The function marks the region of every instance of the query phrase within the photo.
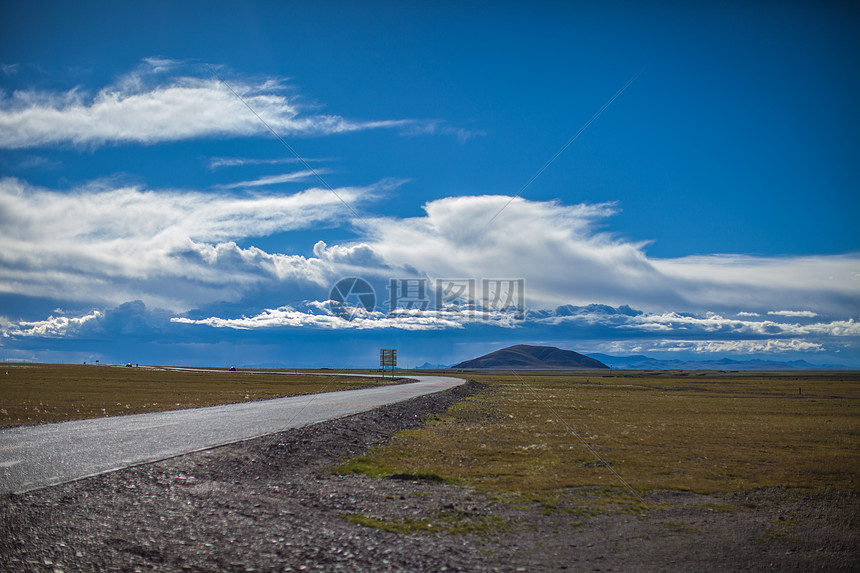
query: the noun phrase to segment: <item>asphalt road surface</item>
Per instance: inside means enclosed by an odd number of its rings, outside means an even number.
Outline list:
[[[0,493],[18,493],[140,464],[350,415],[422,395],[445,390],[464,383],[464,379],[433,376],[409,376],[418,382],[404,384],[299,396],[219,406],[84,420],[34,426],[21,426],[0,431]]]

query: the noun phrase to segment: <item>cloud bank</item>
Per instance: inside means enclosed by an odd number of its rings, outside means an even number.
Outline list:
[[[400,310],[393,312],[359,309],[347,318],[327,301],[316,301],[264,310],[255,314],[224,318],[216,316],[201,318],[179,317],[158,309],[149,309],[139,300],[101,311],[95,310],[77,315],[59,313],[40,321],[0,322],[1,340],[14,346],[29,339],[98,340],[170,340],[172,344],[265,341],[271,345],[326,333],[343,333],[340,338],[325,338],[321,340],[341,340],[351,332],[362,332],[362,340],[370,334],[373,347],[373,334],[393,331],[428,337],[437,333],[443,336],[471,340],[499,337],[499,326],[518,340],[533,340],[537,343],[561,340],[575,332],[575,340],[554,343],[587,352],[604,352],[615,355],[640,354],[710,358],[715,355],[750,356],[812,356],[821,355],[850,357],[860,341],[860,323],[854,320],[814,323],[806,326],[793,323],[738,321],[713,315],[705,316],[655,315],[627,307],[614,308],[605,305],[567,306],[551,311],[529,313],[518,321],[498,311],[482,314],[480,320],[468,313],[446,310]]]
[[[523,277],[527,280],[528,304],[530,308],[552,308],[559,305],[599,302],[615,306],[627,304],[648,310],[683,309],[688,312],[777,312],[785,316],[814,317],[816,313],[852,316],[860,306],[860,259],[858,255],[771,258],[725,255],[657,260],[646,255],[646,243],[626,240],[601,231],[599,225],[617,211],[615,204],[565,205],[552,201],[541,202],[503,196],[461,196],[436,200],[425,205],[426,216],[404,219],[379,218],[361,221],[368,245],[392,266],[413,265],[432,278],[461,277]],[[773,308],[776,302],[783,308],[802,308],[800,315]]]
[[[158,336],[187,336],[190,331],[273,332],[302,329],[333,331],[467,332],[490,328],[522,332],[522,336],[589,339],[600,350],[620,349],[686,353],[812,353],[843,350],[855,353],[860,343],[860,259],[857,255],[768,258],[722,255],[659,260],[647,256],[647,243],[624,240],[601,229],[617,210],[615,204],[573,205],[496,195],[450,197],[426,203],[424,216],[407,218],[375,217],[355,218],[343,202],[365,206],[402,183],[394,181],[330,190],[311,188],[289,195],[220,189],[215,191],[156,190],[98,182],[68,191],[49,190],[9,178],[0,180],[1,294],[72,301],[91,310],[68,314],[59,312],[43,319],[3,316],[0,325],[5,340],[72,337],[111,331],[105,325],[130,311],[121,305],[140,300],[133,313],[139,332],[157,327]],[[524,279],[527,312],[520,319],[500,311],[475,315],[456,308],[392,309],[383,305],[390,279],[428,280],[445,279]],[[237,244],[276,233],[313,229],[348,226],[358,234],[357,240],[329,245],[319,240],[308,257]],[[380,306],[344,320],[328,303],[330,289],[340,278],[361,276],[375,287]],[[466,309],[487,308],[488,300],[466,300]],[[157,308],[158,321],[148,319]]]
[[[613,204],[575,205],[515,199],[490,225],[486,224],[511,198],[504,196],[465,196],[440,199],[425,205],[425,217],[355,219],[346,205],[364,204],[400,185],[388,180],[370,186],[338,188],[336,193],[314,187],[291,195],[187,191],[160,191],[99,183],[65,192],[33,187],[14,178],[0,180],[0,215],[3,219],[1,264],[5,271],[1,292],[48,296],[90,296],[94,293],[115,293],[117,303],[135,299],[172,309],[186,309],[214,300],[234,300],[259,287],[277,289],[296,284],[314,285],[325,294],[339,274],[384,281],[405,276],[445,279],[524,278],[527,308],[538,310],[573,304],[631,305],[660,317],[670,312],[811,319],[819,316],[849,319],[860,309],[860,259],[857,255],[771,258],[728,256],[653,259],[647,256],[644,243],[628,241],[601,231],[598,226],[618,209]],[[256,247],[239,247],[236,241],[296,230],[352,224],[361,237],[349,243],[316,246],[312,257],[263,251]],[[188,295],[166,295],[179,290],[169,281],[181,281]]]
[[[293,194],[236,194],[224,192],[158,191],[100,183],[66,192],[37,188],[15,179],[0,179],[0,240],[5,247],[0,252],[0,265],[3,269],[0,293],[47,297],[104,305],[139,299],[150,305],[175,310],[185,310],[217,300],[235,300],[261,285],[324,286],[339,268],[349,271],[354,263],[365,264],[374,257],[361,247],[318,247],[316,258],[270,253],[255,247],[239,248],[238,240],[289,231],[344,224],[350,211],[344,203],[359,205],[399,184],[390,180],[366,187],[348,187],[335,190],[312,188]]]

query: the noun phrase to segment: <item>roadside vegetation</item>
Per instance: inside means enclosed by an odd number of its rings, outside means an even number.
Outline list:
[[[776,373],[598,371],[563,374],[524,373],[466,374],[488,385],[488,390],[451,407],[444,415],[433,417],[424,428],[400,432],[393,440],[339,466],[337,473],[364,473],[372,476],[411,475],[415,478],[473,486],[510,501],[538,502],[548,511],[577,511],[576,496],[601,491],[609,492],[629,510],[635,511],[641,494],[657,490],[679,490],[706,493],[747,491],[770,486],[860,491],[860,372]]]
[[[274,370],[232,371],[211,369],[194,371],[147,367],[132,367],[97,365],[5,364],[0,368],[0,427],[189,408],[266,399],[294,395],[359,388],[394,383],[389,379],[338,376],[335,371],[317,375]]]

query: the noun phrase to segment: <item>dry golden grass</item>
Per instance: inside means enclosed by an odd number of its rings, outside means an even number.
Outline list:
[[[31,424],[116,415],[199,407],[301,394],[366,387],[383,383],[379,380],[339,376],[333,372],[321,377],[305,374],[287,375],[273,371],[254,373],[239,371],[180,371],[146,367],[136,368],[102,365],[7,364],[0,367],[0,426]]]
[[[625,489],[627,483],[638,493],[662,488],[702,492],[737,491],[767,486],[824,487],[860,491],[860,374],[841,372],[807,373],[621,372],[570,375],[527,374],[471,376],[490,385],[490,390],[457,405],[422,429],[403,432],[392,442],[346,464],[340,471],[359,471],[376,475],[399,473],[437,476],[447,481],[470,484],[496,492],[548,492],[566,487],[595,486]]]

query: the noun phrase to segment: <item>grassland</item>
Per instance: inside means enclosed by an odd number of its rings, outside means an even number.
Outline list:
[[[130,414],[207,406],[319,392],[359,388],[391,382],[378,379],[338,376],[334,371],[323,376],[306,373],[285,375],[283,371],[174,370],[161,368],[93,365],[7,364],[0,367],[0,426],[32,424],[125,414]]]
[[[739,491],[768,486],[815,488],[826,487],[858,492],[860,483],[860,372],[774,373],[643,371],[568,373],[463,373],[488,385],[489,390],[460,403],[422,428],[399,433],[392,441],[342,465],[339,472],[375,475],[410,474],[422,479],[473,485],[492,492],[544,496],[564,488],[598,487],[630,492],[673,489],[701,492]],[[369,386],[383,381],[339,376],[334,371],[319,377],[306,372],[287,376],[282,371],[199,371],[84,365],[8,365],[0,368],[0,427],[212,405]]]
[[[555,492],[598,487],[632,496],[655,490],[673,489],[705,493],[742,491],[771,486],[795,488],[829,488],[858,492],[860,483],[860,372],[768,373],[614,371],[559,374],[518,373],[467,374],[489,385],[489,390],[456,405],[423,428],[401,432],[394,440],[340,466],[339,472],[375,475],[409,474],[474,486],[501,495],[513,494],[542,500],[552,510]]]

